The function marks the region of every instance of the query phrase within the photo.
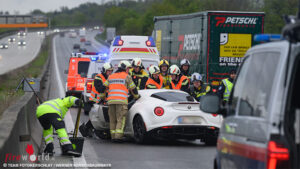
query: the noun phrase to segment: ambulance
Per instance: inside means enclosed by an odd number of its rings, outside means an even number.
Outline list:
[[[108,61],[112,64],[115,69],[117,69],[117,67],[120,61],[125,60],[131,61],[134,58],[141,58],[146,71],[148,71],[149,67],[152,65],[158,65],[159,61],[160,60],[158,51],[155,44],[154,39],[150,36],[131,36],[125,35],[127,36],[116,36],[111,44],[110,48],[109,59]]]

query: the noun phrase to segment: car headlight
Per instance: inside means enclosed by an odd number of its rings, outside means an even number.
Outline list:
[[[23,44],[26,44],[26,42],[23,42]]]
[[[8,45],[5,45],[5,48],[8,48]]]
[[[3,48],[3,45],[0,45],[0,48]]]
[[[21,44],[21,42],[18,42],[18,44]]]

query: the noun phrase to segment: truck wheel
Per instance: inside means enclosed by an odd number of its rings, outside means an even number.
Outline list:
[[[147,135],[145,124],[141,116],[136,116],[133,121],[134,137],[135,142],[141,144],[146,143],[148,138]]]

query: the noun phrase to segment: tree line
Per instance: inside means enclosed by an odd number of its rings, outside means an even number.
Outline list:
[[[53,12],[45,13],[39,10],[34,10],[31,14],[46,14],[51,20],[51,26],[56,27],[90,25],[102,25],[108,27],[117,27],[117,34],[140,35],[151,35],[154,23],[153,18],[154,16],[158,16],[180,14],[184,14],[209,10],[236,11],[244,11],[265,12],[266,15],[265,20],[265,33],[280,33],[284,24],[283,15],[295,15],[298,9],[298,0],[136,0],[138,1],[126,0],[119,2],[115,0],[102,5],[94,3],[86,3],[74,8],[70,9],[67,7],[62,7],[58,10]]]

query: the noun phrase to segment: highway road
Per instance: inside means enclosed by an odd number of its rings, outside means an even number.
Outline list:
[[[28,33],[25,37],[14,35],[7,37],[3,38],[0,40],[0,44],[4,43],[8,44],[8,49],[0,49],[0,75],[3,74],[20,67],[32,61],[37,55],[44,39],[44,35],[39,35],[35,32],[30,32],[32,33]],[[24,46],[18,46],[18,42],[23,39],[26,43],[26,45]],[[16,41],[11,43],[7,42],[9,37],[15,37]]]
[[[210,147],[206,146],[198,140],[192,141],[185,141],[185,140],[169,142],[165,141],[158,141],[150,145],[139,145],[131,141],[120,144],[113,143],[108,140],[102,140],[96,137],[92,138],[86,138],[84,143],[83,156],[79,158],[69,157],[64,157],[59,154],[61,154],[57,140],[56,138],[54,161],[42,162],[43,163],[78,164],[111,164],[111,168],[118,169],[176,169],[182,169],[180,168],[191,169],[202,168],[209,169],[213,168],[213,160],[216,153],[216,147]],[[64,97],[65,93],[65,85],[67,76],[63,73],[68,67],[68,61],[73,48],[73,43],[80,43],[78,38],[61,37],[58,35],[54,37],[53,44],[53,54],[54,54],[51,65],[51,74],[50,99]],[[65,120],[68,132],[72,134],[74,127],[74,123],[76,119],[77,108],[72,108],[66,115]],[[92,40],[92,46],[87,46],[88,51],[95,51],[106,50],[108,48],[96,42],[93,37],[97,33],[93,32],[88,32],[87,36],[89,40]],[[88,117],[81,113],[81,123],[87,121]]]

